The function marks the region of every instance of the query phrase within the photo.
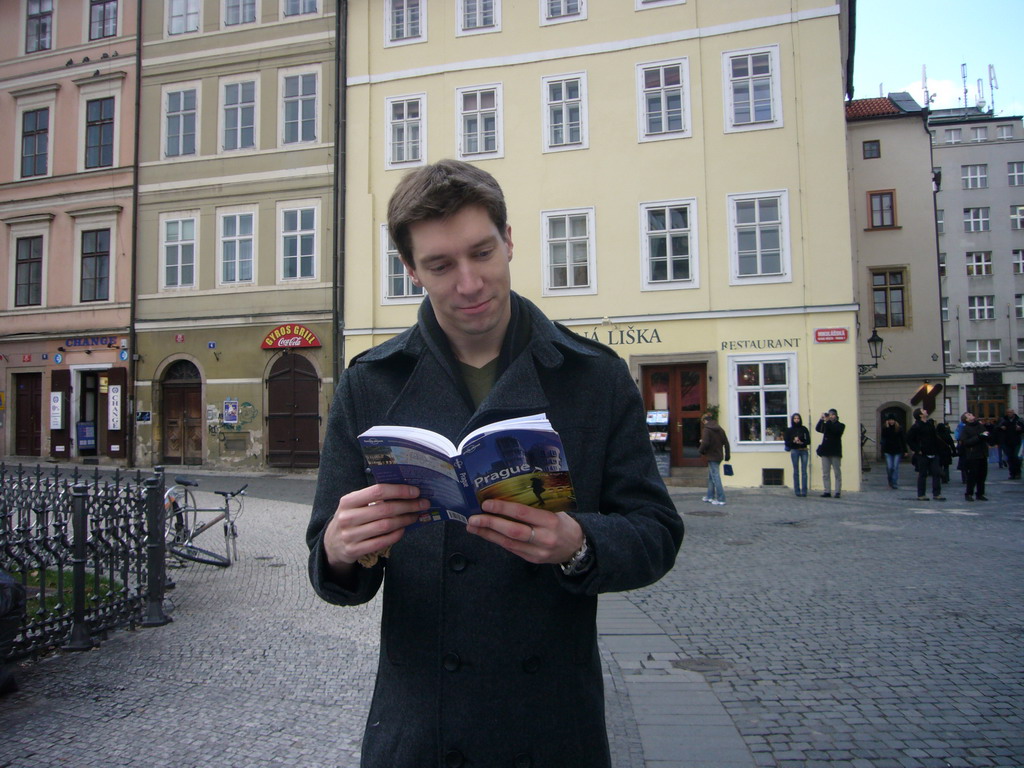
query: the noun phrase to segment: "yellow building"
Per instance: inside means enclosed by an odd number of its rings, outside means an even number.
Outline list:
[[[350,4],[347,35],[344,353],[347,359],[413,323],[420,298],[403,274],[384,229],[388,196],[406,169],[450,155],[475,163],[497,176],[506,191],[515,247],[513,286],[552,318],[611,346],[627,361],[651,411],[668,411],[662,460],[678,474],[701,474],[697,445],[700,413],[715,405],[732,444],[735,486],[791,484],[791,466],[780,439],[792,412],[800,411],[811,428],[822,410],[835,407],[848,427],[843,445],[850,464],[858,467],[856,328],[843,102],[849,65],[847,4],[813,0],[724,3],[707,0],[637,0],[631,3],[561,2],[386,2]],[[849,471],[846,487],[856,491],[860,473]]]

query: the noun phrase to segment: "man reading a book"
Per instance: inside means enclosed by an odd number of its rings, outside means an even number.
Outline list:
[[[597,594],[638,588],[657,581],[673,566],[684,528],[656,469],[639,392],[624,362],[614,352],[549,320],[533,303],[511,291],[512,236],[501,187],[490,174],[458,161],[446,160],[411,171],[399,183],[388,205],[388,229],[414,283],[426,289],[416,326],[353,359],[340,379],[330,414],[308,538],[311,582],[321,598],[338,605],[363,604],[383,590],[380,661],[362,748],[363,768],[423,768],[427,766],[610,766],[596,625]],[[356,435],[379,424],[423,427],[457,442],[471,430],[503,419],[544,412],[562,438],[578,510],[558,513],[491,498],[467,525],[449,521],[409,527],[427,504],[415,486],[368,484],[365,463]]]

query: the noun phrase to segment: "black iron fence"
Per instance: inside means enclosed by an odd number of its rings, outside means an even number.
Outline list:
[[[0,567],[22,583],[27,592],[27,611],[12,642],[0,648],[0,663],[59,648],[79,651],[93,647],[113,628],[164,625],[170,620],[163,612],[163,598],[166,585],[163,496],[164,481],[161,469],[145,479],[141,472],[101,475],[99,470],[83,475],[76,469],[69,474],[53,469],[13,467],[0,463]]]

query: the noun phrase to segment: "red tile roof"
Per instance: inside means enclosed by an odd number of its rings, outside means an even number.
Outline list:
[[[846,102],[845,106],[847,119],[852,120],[903,114],[902,110],[888,97],[859,99]]]

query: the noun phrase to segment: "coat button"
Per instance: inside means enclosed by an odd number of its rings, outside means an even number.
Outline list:
[[[515,768],[529,768],[533,765],[532,758],[528,754],[522,753],[515,756],[514,761]]]
[[[457,653],[452,652],[445,654],[442,661],[444,669],[449,672],[455,672],[459,670],[461,666],[461,658]]]
[[[465,759],[462,753],[458,750],[450,750],[445,755],[445,764],[446,768],[462,768],[465,763]]]
[[[534,673],[538,672],[541,666],[541,659],[537,656],[532,656],[523,660],[522,665],[523,671],[527,673]]]
[[[449,567],[453,572],[460,573],[466,569],[468,562],[466,557],[460,553],[453,553],[448,560]]]

